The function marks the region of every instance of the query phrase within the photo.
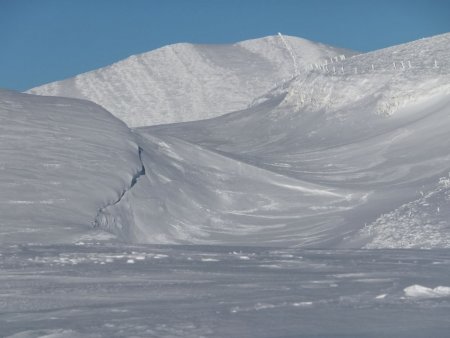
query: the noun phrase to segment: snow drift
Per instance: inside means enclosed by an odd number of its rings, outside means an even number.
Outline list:
[[[0,242],[44,242],[48,243],[71,242],[88,233],[98,211],[101,207],[116,202],[130,186],[134,175],[139,172],[141,166],[138,155],[138,147],[132,134],[125,124],[100,107],[90,102],[73,99],[29,95],[1,90],[0,98]]]

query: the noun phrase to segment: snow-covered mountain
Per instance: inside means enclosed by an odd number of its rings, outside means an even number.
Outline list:
[[[355,54],[350,51],[336,48],[294,37],[278,35],[227,45],[197,45],[184,43],[167,46],[147,53],[133,56],[109,66],[65,80],[55,82],[31,89],[27,93],[87,99],[101,105],[132,127],[205,119],[245,108],[257,97],[263,95],[278,84],[307,69],[312,65],[322,63],[331,58]]]
[[[382,215],[443,188],[436,185],[450,173],[450,118],[450,47],[450,33],[358,56],[331,64],[310,72],[307,76],[301,74],[258,100],[248,109],[208,120],[142,128],[137,130],[143,139],[139,141],[145,153],[144,164],[146,168],[145,188],[138,184],[121,203],[103,211],[99,223],[103,227],[129,232],[124,224],[138,224],[139,235],[126,235],[134,240],[168,242],[272,244],[320,246],[359,246],[372,241],[372,237],[387,225],[375,220]],[[449,246],[450,224],[443,206],[445,199],[427,206],[438,211],[428,218],[424,213],[406,226],[403,218],[391,216],[389,226],[392,237],[408,238],[408,244],[397,240],[395,245],[412,247]],[[377,246],[393,246],[391,239],[382,240],[377,236]],[[369,236],[365,233],[353,235],[358,230],[373,223]],[[418,201],[414,214],[424,210]]]
[[[448,178],[450,170],[450,33],[364,54],[341,58],[337,51],[325,58],[327,47],[302,48],[307,42],[299,40],[298,51],[292,38],[271,37],[230,46],[174,46],[127,60],[107,68],[47,87],[47,94],[65,94],[57,90],[69,90],[69,83],[107,101],[122,87],[137,95],[136,100],[148,100],[143,92],[149,88],[171,88],[166,77],[157,86],[149,76],[126,78],[124,69],[136,70],[142,60],[185,48],[190,50],[177,58],[200,57],[198,72],[205,69],[206,63],[215,65],[196,90],[182,91],[182,95],[156,94],[150,100],[160,97],[180,112],[188,106],[199,115],[182,115],[193,119],[206,117],[215,103],[219,115],[237,107],[244,109],[205,120],[130,129],[97,105],[84,101],[2,92],[0,160],[2,164],[2,228],[4,240],[47,240],[54,229],[59,229],[53,237],[73,240],[74,236],[64,237],[65,226],[79,238],[92,232],[89,227],[108,232],[125,241],[147,243],[184,243],[335,247],[446,247],[450,245],[450,225],[448,217]],[[133,111],[126,121],[132,125],[160,123],[124,96],[122,115]],[[190,73],[185,66],[174,70],[172,61],[157,67],[162,74],[171,74],[185,83],[196,83],[200,73]],[[239,71],[232,93],[230,83],[219,79]],[[112,79],[100,74],[113,74],[115,68],[120,75],[117,88]],[[207,88],[219,96],[204,95],[208,100],[198,99]],[[265,61],[249,68],[257,54]],[[22,235],[42,228],[42,235]],[[163,111],[160,104],[154,101],[154,111]],[[250,81],[253,76],[261,76],[262,81]],[[275,71],[277,62],[285,67]],[[244,90],[243,82],[253,89]],[[110,92],[103,90],[108,85],[112,86]],[[184,120],[173,114],[173,120]]]
[[[446,34],[347,58],[337,56],[323,58],[329,49],[292,38],[273,37],[230,46],[174,46],[130,59],[114,66],[46,87],[48,94],[73,94],[101,99],[132,126],[196,118],[204,120],[131,128],[97,104],[81,99],[32,95],[0,90],[0,336],[9,338],[211,337],[449,337],[450,195],[450,34]],[[295,40],[302,48],[294,52]]]

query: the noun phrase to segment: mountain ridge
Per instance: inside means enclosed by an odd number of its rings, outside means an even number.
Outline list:
[[[35,159],[61,157],[60,161],[76,169],[56,172],[62,177],[83,175],[76,168],[86,169],[87,181],[98,182],[84,191],[75,185],[57,193],[77,197],[73,209],[83,214],[84,222],[114,234],[119,240],[147,243],[184,243],[238,245],[300,246],[320,248],[391,247],[395,245],[411,247],[448,247],[450,230],[446,211],[432,212],[444,207],[448,188],[439,184],[450,170],[449,140],[450,84],[450,33],[354,57],[333,57],[305,66],[308,71],[301,74],[300,63],[294,63],[286,47],[280,46],[288,77],[268,92],[240,110],[207,119],[130,129],[99,107],[88,102],[51,97],[11,94],[11,100],[5,98],[2,114],[31,114],[36,109],[37,129],[47,135],[57,128],[70,131],[74,128],[90,142],[69,143],[66,150],[81,161],[67,159],[62,148],[48,154],[45,146]],[[222,47],[195,50],[210,56],[200,59],[240,66],[244,52]],[[16,149],[15,153],[32,142],[31,135],[18,142],[4,141],[3,163],[16,159],[8,149]],[[39,193],[35,201],[17,198],[13,204],[5,193],[7,212],[28,206],[32,209],[50,199],[39,199]],[[45,162],[51,167],[31,167],[33,176],[47,179],[53,162]],[[44,107],[27,104],[30,99],[45,103],[51,113],[46,115]],[[18,179],[14,170],[4,165],[7,179]],[[4,116],[6,130],[19,128]],[[110,135],[112,144],[95,136]],[[80,203],[80,196],[91,193],[92,197]],[[73,118],[86,114],[84,123]],[[106,166],[98,171],[92,170],[103,162]],[[35,184],[36,191],[49,189]],[[404,237],[406,241],[392,240],[395,236]],[[76,105],[68,110],[66,100]],[[30,164],[35,154],[28,152]],[[121,150],[110,157],[113,148]],[[435,239],[437,232],[441,237],[440,242]],[[272,78],[264,83],[273,85]],[[335,72],[342,66],[343,73]]]
[[[184,43],[166,46],[149,52],[131,56],[109,66],[81,74],[73,78],[51,83],[28,90],[27,93],[51,96],[62,96],[88,99],[101,105],[132,127],[196,120],[209,118],[247,107],[255,97],[262,95],[267,91],[295,74],[291,53],[296,53],[298,65],[302,67],[329,57],[343,54],[350,55],[355,53],[299,38],[278,35],[227,45],[199,45]],[[287,51],[286,40],[289,46]]]

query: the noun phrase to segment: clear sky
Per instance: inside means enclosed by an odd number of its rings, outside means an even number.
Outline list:
[[[80,73],[107,65],[133,54],[144,52],[169,44],[180,42],[207,43],[228,43],[275,34],[279,32],[333,45],[363,51],[373,50],[441,33],[450,32],[450,0],[135,0],[0,0],[0,88],[23,90],[45,83],[70,77]]]

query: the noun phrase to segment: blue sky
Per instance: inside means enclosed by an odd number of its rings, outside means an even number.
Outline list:
[[[373,50],[420,38],[450,31],[450,0],[225,0],[0,0],[0,88],[23,90],[45,83],[73,76],[80,73],[107,65],[133,54],[144,52],[172,43],[182,42],[205,43],[227,43],[270,35],[280,32],[337,46],[363,51]]]

